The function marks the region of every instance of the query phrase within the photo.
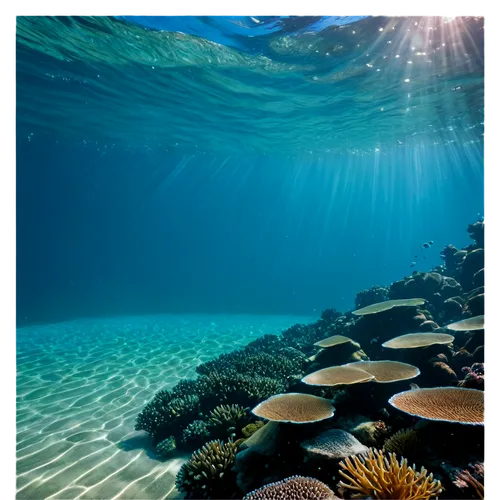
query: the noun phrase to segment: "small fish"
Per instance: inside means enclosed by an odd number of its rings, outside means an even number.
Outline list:
[[[420,388],[417,384],[413,383],[408,384],[410,385],[410,388],[411,390],[420,389]]]
[[[429,240],[429,245],[432,245],[434,243],[432,239],[430,242]]]
[[[415,270],[415,271],[412,272],[412,275],[415,275],[419,273]]]
[[[412,262],[410,266],[410,268],[414,267],[416,264],[416,262]]]
[[[425,255],[423,258],[424,259],[426,259]]]
[[[377,338],[373,338],[370,342],[371,344],[378,343],[379,341],[379,337],[375,337]]]
[[[424,243],[422,246],[422,248],[428,248],[430,247],[429,243]]]
[[[419,257],[417,255],[413,257],[416,259]]]

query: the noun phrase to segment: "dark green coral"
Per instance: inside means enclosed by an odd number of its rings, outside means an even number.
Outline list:
[[[224,438],[235,437],[241,433],[241,429],[245,426],[248,421],[248,408],[245,408],[237,404],[231,405],[220,405],[214,408],[209,414],[207,424],[208,424],[208,428],[212,436],[218,438]]]
[[[151,402],[146,405],[137,418],[135,428],[135,430],[143,430],[149,433],[157,444],[168,436],[178,434],[180,429],[198,416],[200,412],[200,398],[196,395],[187,395],[184,397],[172,397],[172,393],[165,391],[159,391]]]
[[[225,443],[219,440],[214,440],[207,443],[198,450],[194,452],[185,464],[183,464],[176,477],[176,486],[178,490],[186,494],[186,498],[231,498],[235,496],[236,488],[234,479],[235,473],[231,470],[233,466],[238,448],[238,444],[231,441]]]
[[[173,436],[169,436],[169,437],[160,442],[156,447],[156,452],[160,457],[164,458],[168,458],[176,449],[176,441],[174,437]]]
[[[180,440],[182,446],[192,450],[196,449],[200,447],[210,439],[210,433],[207,422],[200,420],[195,420],[186,426],[182,433]]]
[[[214,372],[221,373],[230,370],[234,370],[241,374],[252,376],[257,376],[278,378],[282,380],[286,380],[294,376],[299,377],[303,372],[305,360],[305,356],[299,351],[282,350],[273,354],[249,349],[243,349],[230,353],[221,355],[217,358],[207,362],[197,367],[196,371],[201,375],[208,375]]]
[[[266,424],[262,421],[255,421],[245,426],[242,430],[242,435],[243,435],[245,439],[247,439],[251,436],[259,429],[265,425]]]
[[[288,384],[281,380],[268,377],[244,375],[232,370],[228,370],[221,373],[213,372],[207,375],[199,376],[198,381],[199,385],[203,392],[204,396],[204,401],[211,403],[210,407],[219,402],[227,404],[240,404],[246,407],[252,406],[265,399],[275,394],[287,391]]]
[[[171,435],[180,438],[183,429],[194,420],[198,420],[202,414],[206,414],[218,404],[239,404],[245,407],[250,407],[275,394],[287,391],[288,384],[282,380],[268,377],[244,375],[233,370],[227,370],[220,373],[214,372],[200,376],[194,381],[184,381],[171,391],[162,390],[157,393],[151,402],[149,402],[137,417],[135,429],[147,431],[152,437],[156,444]]]

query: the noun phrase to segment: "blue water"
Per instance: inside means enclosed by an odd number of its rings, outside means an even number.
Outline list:
[[[145,499],[184,498],[176,489],[176,477],[189,454],[162,460],[137,418],[156,393],[196,375],[197,366],[268,334],[278,335],[293,325],[315,323],[309,329],[293,328],[276,343],[309,358],[313,348],[307,344],[325,336],[325,321],[316,322],[324,308],[352,311],[358,291],[377,285],[387,285],[415,271],[427,271],[441,264],[440,251],[450,243],[461,249],[472,243],[466,227],[483,216],[484,43],[483,18],[281,16],[121,17],[18,17],[17,22],[16,92],[17,198],[17,364],[16,495],[18,499]],[[467,434],[454,442],[482,462],[481,435]],[[369,328],[359,341],[374,360],[386,355]],[[349,335],[353,323],[340,318],[333,331]],[[449,356],[460,378],[468,360]],[[381,410],[363,406],[370,418],[385,419]],[[454,452],[444,458],[455,466],[465,467]],[[436,320],[452,321],[431,303]],[[429,470],[443,474],[434,455]],[[390,321],[386,335],[394,328],[413,328]],[[420,362],[422,373],[432,368]]]
[[[17,53],[17,316],[19,325],[95,316],[167,313],[279,314],[317,316],[324,308],[352,309],[357,291],[378,284],[387,284],[415,270],[425,271],[440,263],[439,251],[450,242],[459,248],[471,242],[465,228],[483,214],[483,35],[481,19],[405,18],[202,18],[18,18]],[[421,245],[431,239],[435,244],[423,254]],[[418,252],[420,256],[416,268],[408,267]]]

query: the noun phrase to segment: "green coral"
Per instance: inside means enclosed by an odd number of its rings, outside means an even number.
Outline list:
[[[242,430],[242,435],[243,435],[245,439],[247,439],[251,436],[259,429],[265,425],[266,424],[262,421],[256,421],[245,426]]]
[[[181,428],[194,419],[200,412],[200,398],[196,395],[190,395],[183,397],[172,397],[172,394],[167,391],[159,391],[154,398],[142,411],[137,418],[135,430],[144,430],[150,434],[155,442],[157,443],[169,436],[178,433]]]
[[[268,377],[256,376],[251,376],[238,373],[232,369],[221,373],[212,372],[208,375],[204,375],[199,377],[198,381],[207,402],[222,402],[226,404],[240,404],[244,406],[251,406],[275,394],[287,391],[288,384],[283,381]]]
[[[160,456],[164,458],[167,458],[172,452],[176,450],[176,442],[174,437],[173,436],[169,436],[169,437],[160,442],[156,447],[156,453]]]
[[[196,370],[200,375],[208,375],[214,372],[221,373],[230,370],[246,375],[253,376],[271,377],[277,379],[286,380],[294,376],[300,376],[303,372],[305,360],[305,356],[299,351],[285,351],[274,354],[243,349],[230,353],[221,355],[214,360],[209,361],[198,366]]]
[[[162,390],[157,393],[152,401],[148,403],[137,417],[135,429],[147,431],[152,437],[155,444],[172,435],[180,439],[182,431],[187,425],[212,409],[219,403],[230,404],[237,404],[250,407],[275,394],[285,392],[288,386],[285,381],[268,377],[244,375],[233,370],[227,370],[220,373],[216,372],[200,376],[195,381],[187,380],[177,386],[171,391]]]
[[[200,392],[196,380],[182,380],[171,390],[161,390],[156,393],[152,401],[147,404],[138,416],[136,420],[135,430],[144,430],[154,437],[158,434],[159,441],[169,435],[169,431],[168,426],[172,427],[173,420],[178,421],[179,417],[185,416],[189,421],[191,413],[196,413],[198,408]]]
[[[234,479],[235,473],[231,470],[233,466],[238,448],[238,444],[231,441],[225,443],[219,440],[214,440],[207,443],[198,450],[194,452],[185,464],[183,464],[176,477],[176,486],[178,490],[186,494],[186,498],[229,498],[234,497],[236,487]]]
[[[206,422],[201,420],[195,420],[186,426],[181,435],[180,441],[183,446],[192,450],[200,447],[210,439],[210,432],[208,426]]]
[[[248,420],[248,408],[245,408],[237,404],[231,405],[220,405],[214,408],[210,413],[208,417],[208,427],[213,437],[220,438],[227,438],[239,434]]]

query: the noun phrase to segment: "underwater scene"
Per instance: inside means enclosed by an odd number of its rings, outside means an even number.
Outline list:
[[[169,16],[61,17],[17,17],[16,44],[16,307],[17,426],[16,498],[20,500],[105,500],[216,499],[275,500],[392,499],[484,499],[484,19],[480,17],[282,16]]]

